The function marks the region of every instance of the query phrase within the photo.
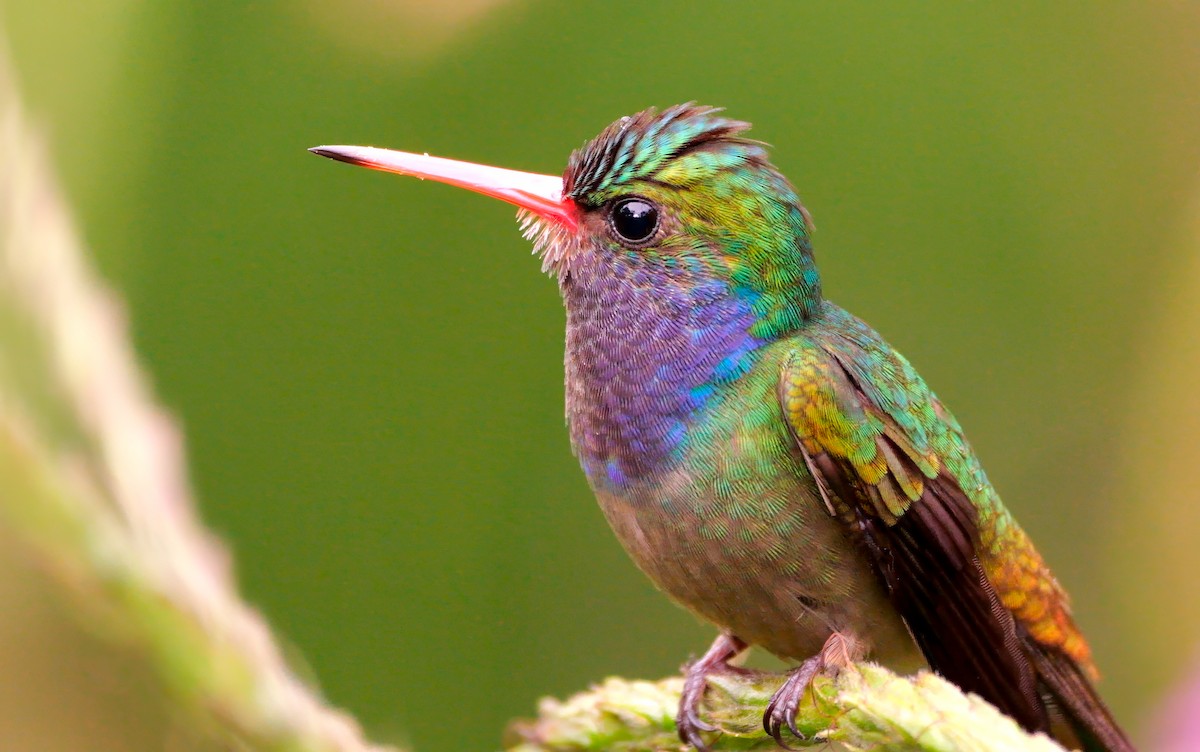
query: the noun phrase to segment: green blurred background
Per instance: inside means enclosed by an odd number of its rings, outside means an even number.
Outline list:
[[[375,737],[412,744],[420,751],[496,748],[506,719],[532,713],[537,696],[567,694],[609,674],[660,677],[706,646],[712,631],[669,603],[633,568],[607,529],[570,454],[563,424],[561,305],[503,205],[445,187],[336,166],[303,151],[320,143],[371,143],[556,174],[570,151],[621,114],[692,99],[753,121],[817,219],[817,247],[830,297],[872,322],[917,365],[965,424],[995,483],[1070,590],[1106,677],[1103,689],[1122,718],[1144,738],[1156,704],[1194,659],[1200,642],[1200,502],[1195,466],[1200,275],[1200,9],[1189,3],[1004,4],[630,3],[165,0],[5,0],[0,8],[27,101],[46,133],[81,230],[107,279],[126,297],[136,344],[164,402],[182,419],[204,517],[232,546],[244,591],[294,647],[328,698],[358,715]],[[106,701],[104,688],[65,700],[78,667],[68,662],[46,692],[47,706]]]

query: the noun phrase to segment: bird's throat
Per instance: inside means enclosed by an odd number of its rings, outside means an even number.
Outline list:
[[[744,375],[756,360],[762,341],[750,333],[756,319],[750,303],[724,281],[690,279],[619,259],[589,255],[579,258],[560,284],[567,311],[566,375],[568,416],[573,446],[592,484],[620,488],[671,466],[681,457],[693,437],[690,431],[698,416],[720,399],[722,388]]]

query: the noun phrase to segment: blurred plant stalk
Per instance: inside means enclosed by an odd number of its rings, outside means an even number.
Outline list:
[[[48,171],[41,142],[29,129],[5,61],[0,60],[0,493],[0,523],[8,537],[25,546],[31,559],[71,592],[89,629],[139,648],[171,695],[192,713],[197,725],[225,743],[253,749],[355,752],[387,749],[366,743],[354,719],[327,706],[291,672],[263,619],[238,597],[224,549],[198,522],[187,484],[180,437],[170,418],[153,402],[133,356],[118,303],[87,266],[67,210]]]

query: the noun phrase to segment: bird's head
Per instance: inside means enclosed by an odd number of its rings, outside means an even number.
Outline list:
[[[809,242],[811,223],[792,186],[769,161],[765,145],[744,136],[750,124],[723,117],[717,109],[685,103],[660,112],[650,109],[616,121],[572,155],[562,178],[369,147],[323,146],[310,150],[319,155],[371,168],[442,181],[518,205],[523,228],[543,260],[544,268],[569,283],[572,268],[583,261],[599,259],[647,273],[657,283],[687,290],[716,283],[726,285],[752,305],[763,337],[792,330],[820,304],[821,289]]]

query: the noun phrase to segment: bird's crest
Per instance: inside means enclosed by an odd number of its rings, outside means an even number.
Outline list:
[[[749,161],[767,159],[763,143],[740,136],[751,127],[749,123],[722,117],[720,109],[688,103],[671,107],[660,113],[654,107],[620,119],[571,155],[564,177],[564,195],[584,205],[603,201],[607,192],[635,180],[661,178],[665,169],[685,184],[701,175]],[[695,156],[677,170],[671,168],[671,163],[688,154]]]

